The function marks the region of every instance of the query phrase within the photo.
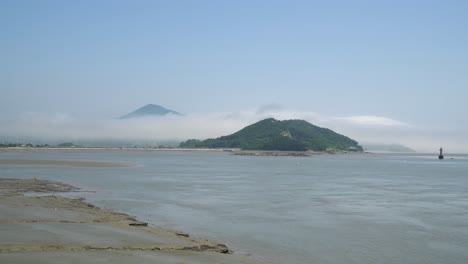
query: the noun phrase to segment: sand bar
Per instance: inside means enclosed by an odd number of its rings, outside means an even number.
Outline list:
[[[63,167],[129,167],[136,166],[136,164],[128,163],[107,162],[91,161],[83,161],[61,160],[37,160],[15,159],[0,159],[0,165],[19,165],[40,166]]]
[[[257,264],[261,263],[248,257],[233,254],[225,245],[203,239],[193,238],[184,233],[148,226],[133,226],[134,223],[139,223],[134,217],[107,209],[98,208],[82,199],[73,199],[55,195],[43,196],[32,196],[24,194],[49,192],[54,193],[77,191],[74,187],[63,183],[33,179],[28,180],[12,179],[0,179],[0,263],[20,264],[25,263],[179,263],[226,263]]]

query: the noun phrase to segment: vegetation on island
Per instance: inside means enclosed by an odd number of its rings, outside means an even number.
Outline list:
[[[70,142],[65,142],[56,145],[42,144],[22,143],[0,143],[0,148],[61,148],[80,147]]]
[[[30,147],[28,148],[37,147],[35,148],[51,147],[47,144],[43,145],[39,144],[34,145],[31,143],[21,144],[23,143],[0,143],[0,148],[6,148],[23,147]]]
[[[180,148],[238,148],[246,150],[269,150],[292,151],[304,151],[308,150],[319,151],[363,151],[362,147],[356,141],[335,132],[329,129],[319,127],[302,120],[287,120],[281,121],[271,118],[269,118],[248,126],[233,134],[213,139],[200,140],[192,139],[180,143]]]

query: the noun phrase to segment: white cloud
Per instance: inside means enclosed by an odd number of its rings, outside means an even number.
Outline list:
[[[386,117],[369,115],[365,116],[331,117],[317,113],[300,111],[288,111],[276,106],[249,110],[232,113],[202,113],[183,116],[171,116],[131,119],[126,120],[112,119],[99,120],[78,118],[62,113],[28,113],[7,121],[6,125],[0,126],[0,141],[4,138],[26,139],[47,141],[68,140],[139,140],[155,142],[161,142],[171,140],[180,141],[192,138],[203,139],[225,135],[233,133],[248,125],[263,119],[271,117],[282,120],[287,119],[302,119],[319,126],[328,128],[362,142],[387,144],[394,143],[400,143],[417,150],[429,151],[442,145],[454,151],[468,151],[468,141],[465,137],[465,133],[456,131],[451,133],[418,128],[404,122]]]
[[[385,117],[380,116],[376,116],[368,115],[370,116],[363,115],[361,116],[337,117],[332,118],[338,121],[343,121],[347,122],[351,124],[359,125],[372,126],[383,126],[388,127],[405,126],[409,126],[409,125],[403,122],[393,119]]]

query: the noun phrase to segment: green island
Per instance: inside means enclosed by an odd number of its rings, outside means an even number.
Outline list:
[[[356,141],[329,129],[316,126],[303,120],[288,120],[280,121],[272,118],[268,118],[248,126],[233,134],[213,139],[208,139],[204,140],[190,139],[184,142],[180,143],[179,148],[239,148],[243,150],[263,150],[294,151],[305,151],[309,150],[316,151],[362,151],[363,149]]]

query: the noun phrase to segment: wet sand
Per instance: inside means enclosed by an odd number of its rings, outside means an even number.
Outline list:
[[[233,254],[225,245],[203,239],[193,238],[184,233],[148,226],[129,215],[97,207],[87,202],[83,199],[73,199],[55,195],[33,195],[39,193],[59,193],[77,191],[73,186],[57,182],[32,179],[28,180],[12,179],[0,179],[0,263],[10,263],[14,264],[27,263],[172,263],[227,263],[258,264],[261,263],[247,257]]]
[[[21,165],[42,166],[65,167],[129,167],[136,166],[135,164],[129,163],[104,162],[92,161],[79,161],[57,160],[34,160],[12,159],[0,159],[0,165]]]

